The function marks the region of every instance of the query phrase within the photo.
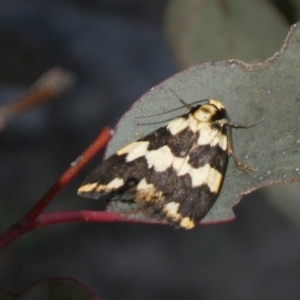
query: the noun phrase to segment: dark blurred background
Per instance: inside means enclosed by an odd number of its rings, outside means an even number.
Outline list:
[[[102,127],[108,125],[113,127],[134,101],[152,87],[182,69],[182,61],[174,56],[174,50],[167,41],[165,26],[165,15],[171,1],[123,0],[2,1],[0,7],[0,104],[9,103],[24,93],[39,76],[53,67],[60,66],[76,74],[78,83],[70,92],[49,103],[38,107],[12,120],[0,134],[0,186],[1,232],[26,213],[67,167],[89,144],[96,136]],[[34,231],[20,238],[0,253],[0,287],[19,291],[36,281],[46,278],[66,276],[77,280],[94,290],[101,299],[240,299],[299,299],[300,289],[300,245],[299,224],[266,198],[266,193],[259,191],[245,197],[235,209],[237,220],[231,223],[199,227],[191,231],[178,230],[165,226],[130,224],[68,224],[56,225]],[[48,210],[77,209],[97,209],[99,204],[93,200],[77,197],[76,191],[83,179],[101,160],[100,154],[56,197]],[[287,34],[289,25],[297,20],[297,1],[269,1],[281,22],[285,24],[283,31]],[[273,189],[273,194],[289,197],[288,192],[281,194]]]

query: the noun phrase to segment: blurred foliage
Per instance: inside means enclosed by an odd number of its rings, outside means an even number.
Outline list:
[[[208,0],[188,0],[186,1],[178,0],[169,1],[169,5],[166,12],[166,34],[174,56],[181,68],[185,68],[196,63],[225,59],[240,59],[246,62],[254,63],[265,60],[279,50],[288,31],[289,25],[270,2],[266,0],[254,0],[250,1],[246,0]]]

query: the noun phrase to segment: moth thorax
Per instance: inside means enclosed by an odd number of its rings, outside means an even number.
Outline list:
[[[218,114],[219,110],[215,105],[210,104],[206,104],[201,106],[194,112],[194,116],[198,121],[203,122],[209,122],[215,119],[215,116]]]

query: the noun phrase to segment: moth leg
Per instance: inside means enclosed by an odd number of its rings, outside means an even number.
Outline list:
[[[249,171],[257,171],[257,169],[253,168],[249,166],[248,166],[242,162],[238,159],[234,152],[233,145],[231,129],[231,123],[229,127],[228,125],[228,154],[231,155],[234,160],[236,167],[245,172],[248,174],[249,174]],[[241,127],[244,128],[249,128],[247,127]],[[255,123],[254,125],[250,125],[252,126],[256,125]]]
[[[249,174],[248,170],[249,171],[254,171],[258,170],[249,166],[248,166],[240,161],[234,153],[233,144],[232,138],[231,127],[238,128],[250,128],[255,126],[261,123],[264,119],[264,116],[262,119],[255,123],[250,125],[243,125],[235,123],[230,120],[229,119],[228,126],[228,154],[231,155],[234,160],[236,166],[243,171]]]

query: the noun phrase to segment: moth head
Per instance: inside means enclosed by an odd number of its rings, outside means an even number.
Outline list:
[[[196,119],[201,122],[211,122],[213,121],[222,119],[226,117],[226,112],[224,106],[219,101],[215,100],[208,100],[210,101],[206,104],[195,107],[193,114]]]

